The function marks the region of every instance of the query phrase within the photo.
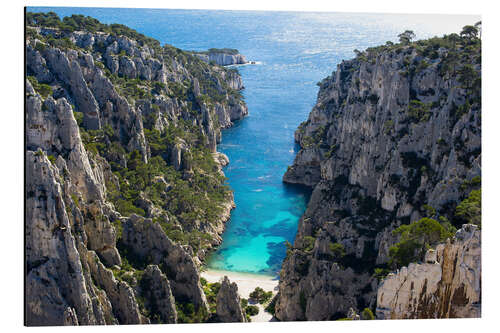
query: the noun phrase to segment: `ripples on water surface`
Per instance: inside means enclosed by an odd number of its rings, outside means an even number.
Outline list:
[[[354,50],[382,44],[389,40],[397,42],[397,34],[407,29],[415,30],[418,39],[459,31],[463,25],[475,23],[479,18],[463,16],[446,16],[318,13],[172,10],[154,9],[52,8],[30,8],[31,11],[54,11],[61,16],[76,14],[90,15],[105,23],[122,23],[158,40],[186,50],[205,50],[209,48],[236,48],[250,60],[260,61],[257,65],[239,66],[246,89],[244,95],[251,115],[223,133],[223,139],[218,149],[228,155],[230,162],[224,171],[235,194],[236,207],[227,226],[222,246],[208,261],[209,267],[226,270],[272,274],[278,271],[286,251],[283,242],[287,240],[293,243],[299,218],[304,212],[308,198],[307,191],[284,185],[281,181],[283,173],[292,162],[297,149],[294,144],[293,134],[300,122],[305,120],[315,101],[318,88],[315,83],[330,75],[341,60],[352,58]]]

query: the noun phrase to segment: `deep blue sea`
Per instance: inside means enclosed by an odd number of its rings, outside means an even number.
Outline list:
[[[249,109],[249,116],[223,132],[222,142],[217,148],[229,156],[230,162],[224,171],[235,196],[236,207],[227,226],[222,246],[210,258],[207,265],[211,268],[251,273],[276,274],[285,255],[285,239],[293,243],[299,218],[305,210],[309,194],[306,190],[282,184],[282,176],[293,160],[298,148],[294,145],[293,134],[298,125],[306,119],[315,101],[318,89],[316,83],[332,73],[341,60],[353,57],[355,48],[360,50],[390,41],[397,42],[397,34],[407,29],[415,31],[418,39],[460,31],[462,26],[475,23],[480,18],[471,16],[368,14],[292,12],[180,10],[149,9],[62,8],[30,7],[28,11],[54,11],[62,17],[77,14],[89,15],[105,23],[122,23],[142,33],[185,50],[205,50],[209,48],[236,48],[250,60],[258,61],[259,65],[248,65],[238,67],[246,88],[243,93]]]

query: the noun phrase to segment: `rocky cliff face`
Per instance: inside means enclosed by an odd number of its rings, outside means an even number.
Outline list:
[[[279,294],[276,306],[276,317],[282,320],[328,320],[345,317],[351,307],[358,312],[365,307],[374,309],[378,281],[373,277],[375,268],[389,269],[389,248],[399,240],[392,232],[397,226],[415,221],[426,216],[451,220],[458,227],[462,221],[455,219],[455,207],[471,192],[471,185],[481,174],[480,40],[454,36],[412,43],[381,46],[358,54],[357,58],[338,64],[337,71],[321,82],[317,102],[306,121],[301,124],[294,137],[302,148],[283,178],[285,182],[303,184],[314,188],[307,210],[300,221],[296,238],[282,266]],[[445,316],[453,312],[463,315],[464,311],[450,310],[439,314]],[[398,317],[417,316],[409,313]],[[467,302],[476,302],[473,296]]]
[[[208,52],[205,54],[196,53],[195,55],[201,59],[206,62],[213,62],[220,66],[224,66],[240,64],[244,64],[248,63],[244,55],[238,53],[232,54],[233,53],[215,52]]]
[[[220,243],[225,221],[234,205],[231,191],[225,185],[221,167],[228,163],[227,157],[216,152],[221,130],[248,113],[239,91],[244,87],[238,73],[202,61],[188,53],[167,45],[161,47],[158,42],[121,25],[104,25],[91,18],[76,15],[63,23],[53,14],[28,14],[26,50],[27,67],[26,96],[26,325],[67,325],[173,323],[191,318],[194,313],[178,314],[178,310],[193,307],[198,322],[208,318],[208,305],[200,283],[199,266],[210,249]]]
[[[226,275],[222,281],[220,289],[217,295],[217,304],[216,311],[217,317],[220,322],[246,322],[246,318],[241,306],[241,303],[236,283],[231,283]]]
[[[452,240],[444,244],[440,244],[434,249],[430,249],[426,254],[424,263],[418,264],[413,263],[395,273],[391,273],[381,284],[377,293],[377,315],[378,319],[461,318],[477,318],[481,316],[481,236],[477,226],[466,224],[460,229]]]

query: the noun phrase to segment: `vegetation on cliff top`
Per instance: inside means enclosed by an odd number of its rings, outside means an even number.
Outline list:
[[[26,24],[29,26],[35,26],[55,28],[65,32],[81,31],[96,32],[102,32],[111,34],[117,36],[122,35],[137,41],[142,45],[149,45],[153,47],[159,47],[160,43],[155,39],[146,36],[122,24],[103,24],[93,17],[81,15],[72,15],[61,20],[57,14],[53,12],[43,13],[26,12]]]
[[[445,216],[439,216],[434,208],[428,204],[422,207],[428,216],[438,216],[438,220],[427,217],[421,219],[408,225],[403,225],[392,231],[393,235],[399,236],[399,241],[390,248],[389,254],[391,259],[390,264],[393,268],[397,268],[408,265],[409,263],[422,261],[425,253],[428,249],[454,236],[457,230]],[[456,206],[455,212],[452,217],[459,222],[455,224],[461,225],[466,223],[481,226],[481,189],[471,190],[468,196]],[[467,183],[470,184],[477,184],[477,177]]]
[[[393,235],[397,235],[400,237],[400,241],[391,247],[389,253],[391,260],[390,264],[396,267],[406,266],[411,262],[417,262],[422,260],[425,253],[430,247],[444,241],[448,238],[453,237],[455,230],[447,228],[434,219],[428,218],[423,218],[418,221],[412,223],[408,225],[402,225],[393,231]]]
[[[104,24],[89,16],[77,15],[65,17],[61,20],[55,12],[43,13],[36,13],[28,12],[26,15],[27,37],[41,41],[35,45],[41,49],[46,48],[45,44],[62,49],[74,49],[80,51],[88,51],[78,47],[68,38],[69,34],[75,31],[99,32],[109,34],[116,38],[120,36],[126,37],[137,42],[139,46],[147,46],[154,51],[154,57],[164,62],[165,66],[173,70],[170,62],[174,59],[187,69],[190,74],[198,80],[200,86],[201,98],[208,104],[226,101],[226,95],[221,89],[228,93],[230,103],[234,104],[243,100],[243,96],[239,91],[232,89],[222,77],[219,72],[233,73],[238,71],[234,69],[228,69],[212,64],[208,64],[192,54],[168,44],[161,45],[158,40],[144,35],[122,24]],[[185,80],[181,82],[169,82],[168,87],[159,87],[160,82],[135,79],[129,79],[117,74],[111,74],[110,70],[101,62],[95,59],[96,63],[102,68],[116,87],[132,102],[131,96],[135,98],[150,98],[154,95],[163,92],[170,96],[189,101],[194,109],[197,104],[193,95],[193,86],[191,80]],[[48,31],[42,34],[37,33],[32,27],[49,28],[55,30],[55,32]],[[231,54],[238,53],[236,49],[209,49],[227,52]],[[102,55],[106,50],[102,48],[94,47],[93,52]],[[123,50],[119,57],[129,57]],[[213,71],[213,67],[217,67],[217,71]],[[219,80],[214,80],[215,76]]]
[[[206,51],[195,51],[195,53],[204,54],[209,54],[222,53],[226,54],[233,55],[239,54],[239,51],[237,49],[227,48],[211,48]]]
[[[403,55],[403,61],[400,72],[411,83],[414,77],[432,65],[436,64],[439,75],[444,79],[456,79],[458,86],[466,91],[466,99],[459,105],[455,105],[454,112],[450,126],[454,125],[459,119],[471,109],[478,111],[481,107],[481,41],[480,37],[481,21],[474,26],[470,25],[463,28],[460,34],[454,33],[438,37],[414,41],[415,35],[412,31],[406,31],[399,35],[400,43],[387,42],[383,45],[368,48],[364,51],[354,50],[355,58],[343,62],[344,68],[341,72],[341,79],[346,82],[351,82],[352,88],[359,90],[360,79],[353,75],[363,64],[369,67],[383,61],[381,56],[385,55],[392,59],[396,56]],[[409,100],[406,106],[407,124],[426,122],[432,119],[433,115],[439,113],[445,99],[432,103],[425,103],[419,99],[414,90],[410,86]],[[300,135],[300,146],[304,149],[323,146],[326,133],[319,128],[313,135]],[[378,102],[379,97],[374,93],[359,97],[351,97],[347,99],[339,99],[336,109],[341,110],[349,104],[364,103],[368,101],[374,105]],[[392,131],[393,124],[389,118],[386,123],[384,133],[389,136],[397,135],[402,136],[408,133],[408,129],[403,129],[396,133]],[[332,80],[332,75],[317,83],[321,89],[329,87],[328,83]],[[321,150],[325,150],[324,156],[329,159],[335,151],[326,147]],[[302,134],[309,120],[300,125],[297,131]],[[332,105],[318,103],[317,108],[324,109]],[[433,95],[439,92],[429,91],[425,95]]]
[[[464,223],[468,223],[477,225],[481,228],[481,189],[473,190],[469,193],[468,197],[461,202],[456,208],[455,217],[459,219],[460,222]]]

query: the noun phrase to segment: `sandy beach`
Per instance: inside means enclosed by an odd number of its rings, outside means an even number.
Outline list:
[[[209,283],[220,282],[224,276],[228,276],[229,280],[236,283],[238,286],[238,292],[242,298],[249,298],[249,294],[257,287],[261,287],[266,291],[272,291],[274,296],[277,293],[279,280],[277,276],[276,277],[265,275],[218,270],[208,269],[202,272],[201,271],[201,276],[206,279]],[[251,317],[252,322],[265,322],[274,321],[272,315],[265,311],[263,306],[260,304],[253,304],[259,306],[259,313],[255,316]]]

